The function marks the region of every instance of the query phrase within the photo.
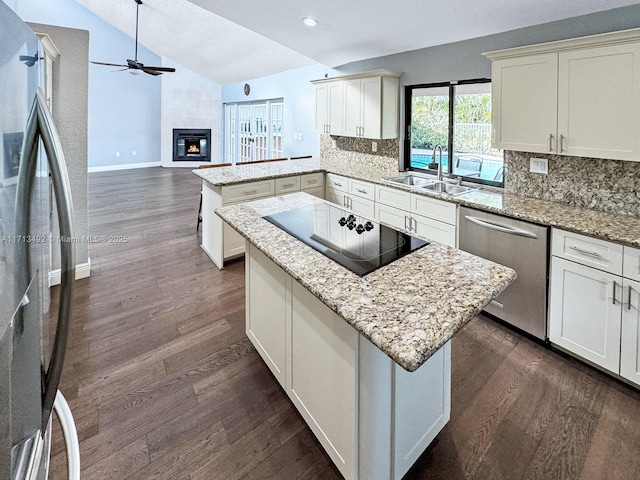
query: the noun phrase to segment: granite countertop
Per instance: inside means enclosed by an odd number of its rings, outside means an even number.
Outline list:
[[[222,186],[276,178],[308,173],[321,172],[325,171],[320,165],[320,160],[316,158],[296,160],[289,160],[224,167],[199,169],[193,170],[193,173],[207,182],[214,186]]]
[[[517,277],[514,270],[447,246],[434,242],[367,275],[360,277],[262,218],[263,216],[325,201],[304,193],[296,193],[281,197],[277,197],[223,207],[216,210],[218,215],[290,275],[402,367],[413,372],[441,347],[491,300],[504,290]]]
[[[213,185],[220,186],[305,173],[327,172],[403,190],[503,215],[594,237],[634,247],[640,248],[640,217],[613,214],[587,208],[576,207],[556,202],[531,198],[502,192],[495,189],[486,188],[456,197],[446,194],[425,193],[413,188],[400,184],[393,184],[378,175],[354,174],[348,170],[339,170],[322,168],[320,158],[308,159],[239,166],[194,170],[194,173]],[[397,175],[402,175],[407,173],[398,171]]]

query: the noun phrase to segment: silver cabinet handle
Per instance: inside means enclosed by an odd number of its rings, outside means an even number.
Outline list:
[[[417,232],[417,220],[415,218],[411,217],[411,218],[413,225],[413,230],[416,234]]]
[[[549,151],[552,152],[553,150],[552,144],[553,138],[554,137],[552,133],[550,133],[549,136]]]
[[[254,194],[257,193],[257,189],[252,189],[254,190],[245,190],[244,193],[248,195],[250,194]]]
[[[628,310],[630,310],[632,309],[632,305],[631,301],[632,295],[633,290],[631,285],[629,285],[628,288]]]
[[[283,184],[283,188],[290,188],[294,186],[296,184],[292,183],[286,183],[288,184]]]
[[[318,183],[318,180],[316,179],[312,179],[314,180],[307,180],[307,182],[305,183],[310,184],[314,184]]]
[[[465,215],[465,219],[477,225],[487,228],[505,233],[521,236],[534,239],[537,239],[538,237],[535,233],[513,227],[486,220],[482,220],[476,217],[469,216]]]
[[[364,189],[357,188],[356,190],[361,193],[366,194],[367,194],[367,191]]]
[[[613,281],[613,302],[612,300],[613,305],[615,305],[617,301],[616,296],[616,292],[617,282],[615,281]]]
[[[560,151],[561,153],[564,152],[564,138],[565,138],[563,134],[561,134],[560,137]]]
[[[408,222],[410,219],[410,217],[406,215],[405,216],[405,221],[404,226],[405,230],[410,230],[410,227],[407,226]]]
[[[570,249],[582,254],[590,256],[596,258],[601,258],[601,256],[598,252],[588,251],[575,246],[569,246]]]

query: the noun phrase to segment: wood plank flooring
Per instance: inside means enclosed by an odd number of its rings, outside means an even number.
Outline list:
[[[84,480],[159,479],[186,480],[339,479],[339,474],[244,335],[244,262],[238,261],[219,272],[199,247],[200,235],[195,231],[200,183],[189,169],[147,169],[90,174],[90,233],[94,236],[126,236],[128,241],[91,243],[92,277],[77,282],[73,319],[61,387],[75,416],[80,440]],[[481,316],[467,325],[453,340],[452,420],[404,478],[408,479],[577,480],[631,480],[640,478],[640,393],[574,360],[563,357]],[[66,456],[56,421],[51,473],[52,480],[66,478]]]

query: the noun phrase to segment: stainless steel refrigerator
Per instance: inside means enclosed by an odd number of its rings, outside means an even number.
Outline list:
[[[70,413],[62,396],[57,393],[64,356],[74,283],[74,241],[72,223],[73,215],[68,177],[63,153],[53,120],[41,91],[43,50],[35,34],[4,2],[0,1],[0,159],[0,309],[0,480],[47,479],[50,447],[52,408],[62,411],[63,430],[74,447],[70,452],[72,462],[78,466],[77,438]],[[62,261],[60,299],[51,303],[48,279],[51,248],[60,249]],[[51,237],[52,206],[56,203],[61,237]],[[56,305],[56,312],[49,312],[51,304]]]

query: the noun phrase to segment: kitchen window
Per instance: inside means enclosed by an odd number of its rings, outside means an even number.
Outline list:
[[[255,102],[225,104],[224,159],[228,163],[247,162],[282,157],[284,149],[283,141],[284,119],[284,102],[280,99]]]
[[[404,158],[406,167],[410,170],[436,173],[439,153],[434,157],[434,151],[437,145],[442,146],[442,173],[451,177],[461,177],[466,181],[498,186],[504,186],[504,164],[502,151],[491,148],[491,80],[477,80],[410,86],[405,87],[406,108],[405,117],[407,129],[410,133],[405,140]]]

